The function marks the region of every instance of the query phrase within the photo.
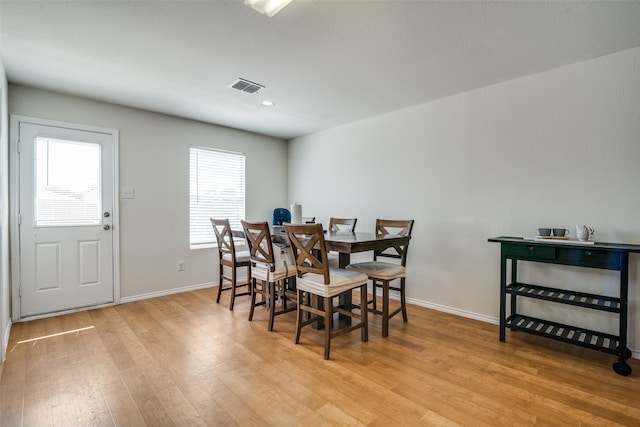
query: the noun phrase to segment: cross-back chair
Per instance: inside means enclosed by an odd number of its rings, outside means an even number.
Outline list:
[[[331,232],[354,232],[357,221],[357,218],[344,218],[330,217],[328,229]]]
[[[383,250],[374,251],[373,261],[350,264],[347,269],[360,272],[366,274],[372,282],[372,288],[373,298],[366,303],[373,306],[368,310],[382,316],[382,336],[388,336],[389,328],[389,319],[402,312],[403,321],[407,322],[405,282],[406,274],[406,263],[409,243],[403,245],[393,246]],[[411,237],[414,220],[392,220],[376,219],[376,235],[381,236],[389,234],[394,234]],[[390,312],[389,302],[390,290],[399,292],[400,306]],[[377,291],[380,287],[382,291],[382,307],[378,310],[377,303]],[[380,261],[380,258],[393,259],[397,262],[388,262]],[[399,286],[391,286],[390,282],[399,279]]]
[[[357,222],[357,218],[340,218],[332,217],[329,219],[328,232],[340,232],[351,233],[355,231],[355,227]],[[339,268],[339,257],[338,253],[333,252],[329,252],[329,265],[332,267]]]
[[[322,224],[289,225],[285,223],[285,229],[292,248],[297,270],[297,298],[298,302],[295,343],[298,345],[302,328],[315,322],[319,325],[324,320],[325,334],[325,341],[324,358],[329,360],[331,338],[356,330],[361,328],[361,342],[368,341],[367,279],[367,275],[361,273],[342,269],[330,268],[327,261],[327,253]],[[331,305],[331,299],[345,292],[352,292],[355,288],[360,290],[360,305],[343,308]],[[331,320],[334,313],[339,313],[360,320],[357,324],[348,325],[338,329],[333,329]],[[309,319],[303,320],[304,312],[309,313]]]
[[[230,224],[228,219],[218,219],[210,218],[217,240],[219,259],[219,283],[216,303],[220,302],[221,295],[223,291],[230,291],[230,296],[229,309],[233,310],[236,297],[248,295],[251,295],[251,261],[249,251],[237,251],[235,246],[234,237],[234,233],[231,229]],[[246,279],[239,279],[238,272],[242,268],[246,269]],[[236,236],[240,237],[241,232]],[[240,292],[243,288],[247,288]]]
[[[273,330],[275,316],[296,310],[295,303],[297,299],[295,289],[295,283],[296,267],[289,247],[283,247],[273,244],[268,222],[255,222],[241,221],[249,248],[251,263],[252,289],[251,304],[249,316],[249,322],[253,319],[255,307],[265,305],[269,312],[268,328],[269,332]],[[256,302],[257,293],[262,295],[262,301]],[[276,296],[277,294],[280,308],[276,308]]]

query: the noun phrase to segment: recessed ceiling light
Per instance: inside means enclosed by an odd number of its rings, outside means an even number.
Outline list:
[[[264,100],[266,101],[262,101],[261,104],[264,107],[271,107],[275,106],[275,104],[274,102],[269,100]]]

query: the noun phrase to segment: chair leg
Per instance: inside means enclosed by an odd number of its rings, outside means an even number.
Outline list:
[[[367,286],[366,284],[361,287],[360,293],[361,291],[361,298],[360,311],[362,327],[361,335],[361,339],[364,343],[368,341],[368,308],[366,303],[367,295]]]
[[[251,303],[248,321],[252,321],[254,310],[256,303],[256,291],[257,283],[256,279],[252,279],[251,288]]]
[[[372,308],[374,312],[377,311],[377,284],[376,280],[372,280],[372,296],[373,294],[372,303]]]
[[[220,264],[219,267],[219,285],[216,299],[216,303],[219,303],[223,287],[223,268],[224,268],[222,264]]]
[[[382,336],[387,338],[388,334],[389,314],[389,281],[382,281],[382,297],[383,301],[382,302]]]
[[[234,306],[235,299],[236,293],[236,270],[235,268],[231,268],[231,293],[229,306],[229,310],[233,310]]]
[[[268,287],[269,301],[268,311],[269,315],[268,326],[268,332],[273,330],[275,314],[276,309],[275,304],[275,293],[276,283],[272,282],[267,282],[264,284]]]
[[[407,320],[406,299],[405,294],[405,278],[403,277],[401,278],[400,289],[400,299],[402,311],[403,320],[406,324]]]
[[[332,329],[331,325],[333,323],[331,322],[332,318],[332,305],[331,298],[327,297],[324,297],[324,309],[325,331],[325,346],[324,359],[328,361],[330,353],[331,331]]]
[[[297,296],[298,302],[297,311],[296,330],[295,341],[294,339],[295,344],[298,344],[299,342],[302,325],[303,308],[302,310],[303,293],[301,290],[297,290]]]

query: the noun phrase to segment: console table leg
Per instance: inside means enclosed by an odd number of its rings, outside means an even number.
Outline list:
[[[618,361],[612,364],[612,367],[614,371],[618,374],[623,376],[627,376],[631,374],[632,370],[632,368],[626,363],[626,359],[621,356]]]
[[[503,247],[501,250],[500,285],[500,308],[499,323],[500,321],[499,329],[500,341],[503,342],[505,341],[505,334],[506,312],[506,272],[507,260],[506,255]]]

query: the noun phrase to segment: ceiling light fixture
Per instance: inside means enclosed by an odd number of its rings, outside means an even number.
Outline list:
[[[266,16],[271,18],[292,1],[290,0],[244,0],[245,5]]]
[[[265,100],[261,102],[261,105],[264,107],[271,107],[275,106],[275,103],[273,101],[267,100]]]

